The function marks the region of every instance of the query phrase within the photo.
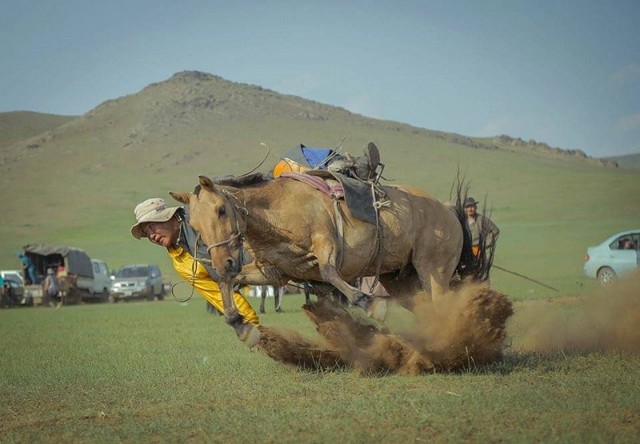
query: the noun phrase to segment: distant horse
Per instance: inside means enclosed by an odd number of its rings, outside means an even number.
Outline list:
[[[233,301],[232,290],[243,265],[243,241],[247,240],[259,271],[272,280],[327,283],[343,293],[352,303],[371,311],[372,307],[366,294],[347,282],[359,277],[379,275],[381,282],[392,297],[411,310],[419,294],[424,289],[435,301],[447,291],[456,270],[468,256],[463,254],[463,225],[456,212],[420,188],[409,186],[383,186],[390,203],[379,210],[379,226],[355,218],[343,200],[336,200],[304,183],[290,178],[280,177],[269,181],[259,180],[255,182],[216,184],[208,177],[199,176],[199,184],[192,193],[170,193],[177,201],[190,206],[190,223],[208,246],[213,266],[221,276],[220,282],[227,321],[233,325],[240,317]]]
[[[282,298],[284,290],[282,286],[277,286],[261,285],[255,287],[256,291],[260,293],[259,295],[261,299],[259,311],[262,314],[266,313],[265,307],[266,299],[269,295],[270,292],[273,292],[274,303],[274,307],[276,312],[282,312],[281,303]]]

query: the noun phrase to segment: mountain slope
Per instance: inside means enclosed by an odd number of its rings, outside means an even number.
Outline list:
[[[0,113],[0,149],[4,147],[60,126],[76,118],[75,116],[65,116],[48,114],[26,111],[14,111],[16,112]]]
[[[627,168],[640,169],[640,153],[638,154],[631,154],[625,155],[606,158],[608,160],[615,162],[622,168]]]

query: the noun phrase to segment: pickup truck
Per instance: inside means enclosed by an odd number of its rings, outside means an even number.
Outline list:
[[[25,292],[31,295],[36,305],[46,304],[50,302],[43,299],[42,285],[48,268],[53,268],[56,272],[60,283],[62,300],[64,304],[76,304],[87,301],[93,301],[104,302],[108,301],[110,288],[110,278],[108,268],[104,262],[96,259],[91,259],[84,250],[72,247],[47,244],[30,244],[23,247],[24,253],[34,264],[37,278],[37,283],[25,286]]]

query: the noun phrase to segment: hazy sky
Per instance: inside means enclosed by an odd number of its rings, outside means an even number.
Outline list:
[[[581,149],[593,157],[640,152],[640,0],[616,1],[562,0],[374,1],[112,0],[0,0],[0,112],[22,110],[71,115],[82,115],[104,101],[138,92],[148,84],[166,80],[178,71],[196,70],[345,108],[370,117],[394,120],[425,128],[476,136],[508,135],[568,149]]]

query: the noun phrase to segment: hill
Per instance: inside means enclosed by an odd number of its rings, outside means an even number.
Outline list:
[[[76,118],[76,116],[65,116],[48,114],[26,111],[16,111],[14,112],[0,113],[0,148],[31,137],[60,126]]]
[[[515,263],[521,271],[551,273],[549,280],[576,290],[574,276],[579,277],[583,250],[612,231],[638,226],[637,210],[640,200],[636,192],[640,177],[637,172],[615,168],[614,163],[550,147],[535,141],[525,142],[509,136],[481,139],[419,128],[396,122],[371,119],[339,108],[198,72],[181,72],[162,82],[152,84],[135,94],[106,101],[89,112],[19,142],[2,146],[0,165],[2,211],[0,217],[0,267],[16,268],[15,254],[24,244],[38,242],[63,243],[86,249],[91,256],[106,260],[112,267],[131,262],[156,261],[167,271],[171,270],[160,248],[134,241],[128,233],[135,204],[153,195],[170,199],[166,192],[192,190],[198,174],[241,174],[256,168],[266,154],[261,142],[272,148],[260,170],[265,172],[285,150],[300,142],[310,146],[340,146],[343,152],[359,154],[369,141],[375,141],[380,149],[387,179],[422,186],[444,201],[449,197],[451,185],[458,170],[470,181],[472,194],[493,208],[493,217],[504,229],[498,259],[502,264]],[[515,282],[499,276],[497,281],[507,292]],[[549,261],[543,259],[550,251],[555,253]]]
[[[636,154],[630,154],[621,156],[609,157],[604,159],[617,163],[619,167],[623,168],[627,168],[640,169],[640,153]]]

